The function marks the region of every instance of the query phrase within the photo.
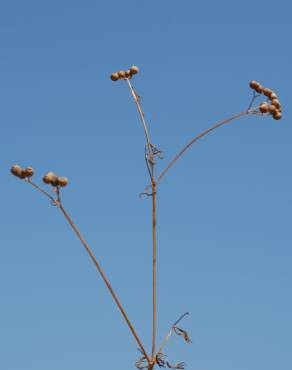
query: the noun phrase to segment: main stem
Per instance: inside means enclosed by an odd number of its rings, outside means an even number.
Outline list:
[[[68,222],[75,233],[85,248],[90,257],[102,278],[118,307],[126,322],[136,341],[139,347],[150,364],[151,361],[144,348],[142,343],[135,330],[128,317],[119,300],[117,296],[113,290],[107,278],[99,264],[97,260],[89,246],[72,220],[64,208],[60,200],[57,204],[59,208]]]
[[[152,361],[155,361],[156,347],[156,339],[157,317],[157,299],[156,266],[157,245],[156,242],[156,196],[157,192],[156,183],[154,178],[152,178],[152,239],[153,247],[152,270],[152,293],[153,309],[153,313],[152,348]]]

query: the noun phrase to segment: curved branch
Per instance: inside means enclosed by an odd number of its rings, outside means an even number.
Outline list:
[[[195,137],[186,145],[183,148],[173,159],[157,178],[157,185],[169,170],[179,159],[184,153],[185,151],[191,147],[194,143],[214,130],[233,120],[237,119],[243,116],[250,114],[252,112],[249,110],[243,112],[236,115],[230,117],[219,122]]]

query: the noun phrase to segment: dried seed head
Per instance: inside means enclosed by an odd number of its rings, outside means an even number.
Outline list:
[[[34,174],[34,169],[32,167],[28,167],[24,169],[24,173],[25,177],[32,177]]]
[[[58,177],[57,182],[58,180],[58,185],[62,187],[64,187],[68,185],[68,181],[69,182],[67,177],[61,176],[63,177]]]
[[[255,89],[260,85],[257,81],[253,80],[249,83],[249,85],[251,89]]]
[[[271,103],[273,105],[277,108],[277,109],[281,107],[280,101],[277,99],[273,99]]]
[[[126,76],[126,72],[124,70],[120,70],[118,73],[119,78],[125,78]]]
[[[119,74],[116,72],[111,74],[111,79],[112,81],[116,81],[119,80]]]
[[[255,91],[260,94],[263,92],[264,88],[261,84],[257,83],[259,84],[255,87]]]
[[[280,120],[282,117],[282,115],[280,111],[278,110],[277,109],[273,115],[273,118],[276,120]]]
[[[277,110],[275,106],[274,105],[270,105],[268,106],[269,108],[269,113],[273,115]]]
[[[53,172],[50,172],[46,174],[43,178],[43,182],[47,184],[50,184],[54,186],[57,186],[57,182],[58,178]]]
[[[269,105],[265,102],[264,102],[260,104],[259,109],[261,113],[265,113],[269,112]]]
[[[20,179],[24,179],[27,178],[27,173],[26,175],[25,169],[22,169],[20,175],[18,176]]]
[[[268,88],[264,88],[263,92],[265,96],[266,96],[270,98],[273,93],[273,91],[272,90]]]
[[[22,168],[18,165],[13,165],[11,168],[11,173],[15,176],[20,177],[22,173]]]
[[[131,75],[137,74],[139,72],[139,68],[136,66],[131,66],[130,71]]]

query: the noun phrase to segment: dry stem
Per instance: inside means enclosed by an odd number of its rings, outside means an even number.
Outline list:
[[[152,362],[151,361],[141,341],[136,332],[125,311],[116,294],[110,284],[106,276],[97,260],[88,244],[85,240],[81,234],[79,230],[66,211],[60,199],[59,189],[57,189],[57,199],[53,198],[50,194],[34,183],[29,179],[28,182],[30,184],[39,191],[45,195],[50,198],[54,205],[58,206],[60,210],[83,245],[107,287],[111,295],[118,307],[127,324],[135,339],[139,347],[149,363]]]

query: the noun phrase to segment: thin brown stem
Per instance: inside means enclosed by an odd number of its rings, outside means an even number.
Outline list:
[[[60,194],[58,189],[57,194],[57,199],[54,198],[44,190],[40,187],[31,181],[29,179],[28,182],[30,184],[39,191],[51,199],[54,205],[58,206],[60,210],[79,239],[86,250],[91,259],[103,280],[107,287],[111,295],[118,307],[127,324],[135,339],[139,347],[149,363],[152,362],[151,361],[141,341],[136,332],[125,311],[116,294],[110,284],[106,276],[96,258],[88,244],[85,240],[81,234],[79,230],[66,211],[60,199]]]
[[[152,237],[153,247],[152,270],[152,290],[153,312],[153,316],[152,339],[152,361],[155,359],[156,343],[157,316],[157,291],[156,270],[156,258],[157,254],[156,233],[156,223],[157,225],[156,216],[156,196],[157,192],[156,187],[156,183],[154,179],[152,179]]]
[[[145,135],[147,146],[148,155],[150,156],[151,154],[151,143],[149,131],[147,124],[145,120],[144,113],[140,104],[139,99],[129,79],[126,79],[128,86],[135,102],[137,107],[138,111],[143,127]]]
[[[150,359],[144,348],[144,347],[133,326],[128,317],[123,307],[114,291],[109,282],[105,274],[99,264],[97,260],[89,246],[81,234],[77,227],[68,214],[64,208],[64,207],[60,201],[59,207],[64,216],[77,236],[85,248],[87,252],[95,266],[102,278],[119,309],[126,322],[136,341],[139,347],[149,362],[150,362]]]
[[[192,139],[188,144],[183,147],[183,148],[173,159],[157,178],[157,185],[169,170],[180,158],[185,152],[188,149],[197,141],[211,132],[229,122],[251,113],[251,112],[252,111],[248,110],[243,112],[236,115],[232,116],[217,123],[206,130]]]

